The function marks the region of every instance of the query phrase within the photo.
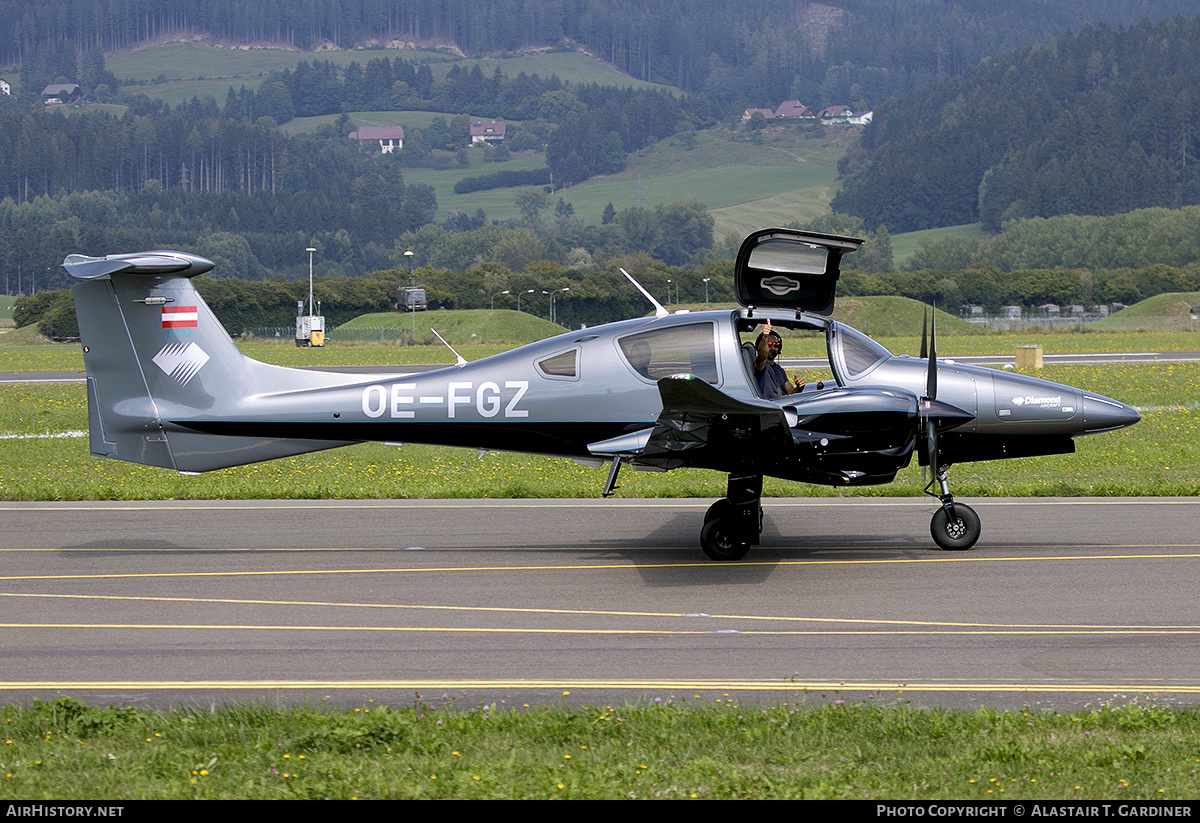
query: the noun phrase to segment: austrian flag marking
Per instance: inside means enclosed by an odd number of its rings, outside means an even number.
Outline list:
[[[196,306],[162,306],[161,313],[162,328],[182,328],[198,326],[198,312]]]

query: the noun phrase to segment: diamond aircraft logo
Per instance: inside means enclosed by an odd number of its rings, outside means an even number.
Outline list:
[[[1061,394],[1053,396],[1016,396],[1012,398],[1013,405],[1018,406],[1025,405],[1039,407],[1046,407],[1061,406],[1062,402]]]
[[[185,386],[211,358],[194,342],[185,343],[170,343],[164,346],[151,360],[165,373],[177,380],[181,386]]]

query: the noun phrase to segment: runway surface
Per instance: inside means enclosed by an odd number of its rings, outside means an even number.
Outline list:
[[[84,502],[0,504],[1,702],[68,694],[88,702],[163,706],[244,700],[409,702],[415,693],[471,706],[486,702],[651,700],[686,695],[762,702],[855,699],[942,705],[1071,708],[1144,696],[1193,705],[1200,694],[1200,605],[1200,499],[971,499],[983,521],[983,538],[972,552],[938,551],[927,532],[934,504],[924,499],[767,500],[763,545],[738,564],[709,563],[696,546],[706,500]]]

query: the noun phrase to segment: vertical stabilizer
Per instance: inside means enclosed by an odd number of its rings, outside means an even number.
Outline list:
[[[209,470],[340,446],[343,442],[212,435],[199,433],[171,421],[218,417],[238,408],[243,400],[264,389],[306,389],[320,384],[315,375],[260,363],[243,355],[189,280],[214,268],[209,260],[180,252],[156,251],[94,258],[71,254],[62,266],[80,282],[73,289],[88,380],[90,446],[92,454],[188,472]]]

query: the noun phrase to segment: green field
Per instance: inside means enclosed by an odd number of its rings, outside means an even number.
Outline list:
[[[0,434],[10,436],[0,462],[0,499],[266,498],[552,497],[594,496],[605,472],[564,460],[495,453],[480,461],[473,452],[415,445],[399,449],[372,444],[184,478],[170,472],[89,457],[83,437],[33,437],[85,431],[87,424],[83,386],[0,387]],[[1144,410],[1144,421],[1130,430],[1078,440],[1078,454],[956,466],[955,491],[964,496],[1019,495],[1200,494],[1200,438],[1197,429],[1200,363],[1153,365],[1047,366],[1038,376],[1109,395]],[[939,354],[945,357],[1015,351],[1018,344],[1041,343],[1046,352],[1165,351],[1197,348],[1197,336],[1187,333],[1037,334],[1002,335],[946,334],[966,324],[939,312]],[[443,346],[362,345],[297,348],[288,341],[239,341],[240,348],[255,359],[287,366],[378,365],[382,371],[412,363],[454,363],[453,355]],[[854,298],[839,301],[837,316],[871,332],[893,352],[918,354],[922,306],[901,298]],[[457,345],[456,340],[485,337],[512,321],[533,338],[551,334],[556,328],[539,318],[510,311],[436,312],[439,328],[469,361],[508,349],[503,343]],[[621,494],[648,497],[720,497],[724,491],[723,475],[684,469],[667,474],[628,472]],[[76,344],[0,345],[0,371],[82,370],[82,358]],[[919,469],[912,465],[894,485],[843,491],[769,479],[765,492],[771,496],[850,494],[869,495],[911,495],[920,493]],[[786,356],[818,356],[824,353],[823,340],[793,337],[786,343]],[[367,315],[350,324],[369,328],[411,322],[411,315]],[[896,324],[912,327],[903,337],[884,334]],[[1138,471],[1113,475],[1113,465],[1136,466]],[[828,377],[815,371],[805,379]]]
[[[416,695],[408,706],[389,706],[364,697],[360,706],[342,711],[322,704],[287,708],[257,705],[182,708],[162,713],[135,708],[90,708],[68,698],[0,708],[4,729],[0,766],[0,797],[79,800],[182,799],[887,799],[921,801],[1069,800],[1192,801],[1198,792],[1196,739],[1200,736],[1200,711],[1132,702],[1072,712],[920,709],[904,702],[900,688],[855,699],[831,691],[818,696],[803,692],[774,705],[743,705],[726,695],[669,689],[637,705],[461,706],[444,697]],[[1160,807],[1123,807],[1157,812]]]
[[[0,416],[6,440],[0,463],[0,500],[323,498],[489,498],[592,497],[600,492],[607,470],[580,466],[568,460],[501,453],[481,457],[474,451],[415,445],[398,448],[369,444],[186,477],[165,470],[90,457],[82,432],[87,428],[86,396],[83,385],[0,386]],[[953,471],[955,493],[963,497],[1009,496],[1200,495],[1200,363],[1140,365],[1047,366],[1037,376],[1115,397],[1142,410],[1143,422],[1127,430],[1079,439],[1077,454],[959,465]],[[666,473],[627,472],[622,478],[622,497],[723,497],[726,477],[718,472],[679,470]],[[764,496],[912,496],[921,494],[920,469],[913,463],[891,485],[845,490],[767,479]],[[312,351],[276,346],[290,358]]]
[[[1200,348],[1200,337],[1191,332],[1124,332],[1079,334],[1073,331],[1038,330],[1006,334],[952,333],[963,322],[939,311],[938,348],[939,357],[1015,352],[1018,345],[1041,344],[1045,353],[1161,351],[1185,351]],[[237,341],[240,348],[251,357],[279,365],[388,365],[454,363],[453,356],[439,343],[415,346],[384,344],[331,345],[313,349],[296,349],[291,339],[276,340]],[[906,311],[898,317],[880,310],[877,306],[904,298],[852,298],[841,301],[833,316],[866,331],[892,352],[914,354],[920,352],[920,312]],[[82,371],[82,356],[76,344],[50,344],[39,339],[33,326],[0,335],[0,372],[55,371]],[[453,342],[467,360],[477,360],[512,347],[503,342],[488,345]],[[822,342],[810,340],[789,343],[786,356],[819,356],[825,353]],[[522,323],[515,328],[523,334],[528,332],[531,340],[555,328],[545,320],[527,327]],[[466,328],[452,318],[453,312],[438,312],[438,324],[449,322],[456,330]],[[485,321],[474,333],[490,336],[490,325]],[[704,304],[682,304],[677,308],[704,309]],[[405,326],[397,315],[394,321],[370,321]],[[504,321],[498,324],[501,338],[509,328]]]
[[[692,200],[706,204],[716,220],[714,235],[718,240],[731,232],[740,239],[754,229],[810,219],[828,211],[828,200],[836,189],[836,161],[857,135],[845,130],[816,139],[794,129],[781,127],[780,134],[763,146],[753,145],[724,128],[695,132],[696,146],[691,151],[682,148],[678,137],[668,138],[630,156],[624,172],[595,178],[555,193],[573,205],[576,215],[586,223],[599,224],[606,205],[611,202],[618,211],[637,206],[639,175],[646,209],[676,201]],[[472,213],[482,207],[489,219],[520,219],[520,214],[513,201],[517,188],[506,188],[455,195],[452,187],[461,179],[502,170],[530,170],[545,167],[541,153],[523,153],[502,164],[482,163],[482,150],[467,152],[472,161],[469,169],[410,169],[405,171],[405,182],[431,185],[437,194],[440,220],[452,209]],[[406,120],[397,113],[394,122],[417,123],[417,119]]]
[[[964,225],[938,228],[892,235],[891,240],[894,265],[899,268],[919,249],[922,241],[931,243],[951,237],[962,237],[983,239],[982,223],[973,223]]]
[[[792,125],[767,128],[762,146],[748,142],[744,133],[721,127],[695,133],[696,147],[688,151],[674,136],[630,156],[627,169],[618,175],[590,180],[568,192],[568,197],[583,220],[597,223],[606,203],[611,202],[619,210],[636,205],[639,174],[642,180],[644,203],[649,207],[678,200],[693,200],[707,205],[716,222],[714,234],[718,240],[731,233],[740,239],[756,229],[807,220],[829,212],[828,201],[837,188],[836,162],[857,139],[859,132],[849,127],[827,126],[817,138]]]
[[[1180,329],[1192,331],[1200,328],[1200,322],[1192,319],[1192,308],[1200,305],[1200,292],[1177,292],[1157,295],[1130,306],[1096,323],[1097,328],[1104,331],[1120,331],[1141,330],[1147,328]]]
[[[364,341],[375,331],[383,329],[403,331],[415,328],[417,341],[440,346],[431,331],[434,327],[446,342],[465,351],[469,347],[477,350],[471,360],[488,355],[478,353],[492,346],[498,351],[565,333],[568,329],[525,312],[503,309],[470,310],[406,313],[387,312],[363,315],[339,326],[331,335],[331,340],[358,339],[352,332],[362,332]]]
[[[708,206],[716,220],[716,238],[731,234],[741,237],[758,228],[806,220],[828,212],[828,202],[838,187],[836,163],[861,133],[857,127],[829,126],[817,137],[805,134],[792,123],[765,128],[761,146],[750,143],[744,131],[732,132],[725,127],[697,132],[695,148],[687,150],[679,138],[669,138],[630,157],[626,171],[573,186],[564,193],[583,221],[598,224],[605,205],[610,202],[619,210],[637,204],[639,174],[642,179],[644,205],[650,207],[678,200],[695,200]],[[326,60],[342,65],[386,55],[416,61],[432,61],[435,74],[448,72],[452,64],[479,65],[487,77],[499,66],[503,74],[514,78],[518,73],[554,75],[567,82],[671,90],[667,87],[635,81],[600,61],[578,52],[545,52],[476,61],[464,60],[446,52],[407,50],[359,50],[306,53],[274,49],[225,49],[194,42],[160,45],[110,57],[106,66],[120,78],[143,81],[128,89],[174,105],[209,94],[222,104],[230,87],[257,87],[270,72],[293,68],[302,60]],[[481,163],[482,151],[474,153],[470,170],[408,169],[405,181],[433,185],[438,197],[440,221],[454,208],[472,213],[482,207],[490,219],[519,218],[511,188],[456,196],[451,189],[460,178],[501,170],[535,169],[545,166],[541,153],[520,156],[500,166]],[[363,112],[350,114],[357,125],[404,125],[409,128],[424,129],[438,112]],[[338,115],[295,119],[283,128],[294,135],[336,120]],[[490,116],[490,112],[469,112],[473,116]]]
[[[745,131],[722,127],[696,132],[696,146],[689,151],[678,137],[669,138],[630,157],[625,171],[572,186],[563,194],[583,221],[598,224],[605,205],[611,202],[618,210],[634,206],[638,200],[638,180],[641,176],[643,204],[650,207],[682,199],[705,203],[716,220],[715,237],[743,237],[755,229],[809,220],[829,211],[829,201],[840,187],[835,164],[854,144],[862,130],[852,126],[826,126],[817,137],[792,124],[772,124],[763,130],[761,145],[751,144]],[[220,104],[231,86],[256,88],[270,72],[293,68],[302,60],[322,60],[344,65],[384,56],[431,62],[436,75],[445,74],[454,65],[478,65],[487,77],[498,67],[509,78],[521,73],[557,76],[568,83],[591,83],[672,91],[667,87],[637,81],[580,52],[542,52],[471,61],[445,51],[408,49],[378,50],[339,50],[310,53],[270,48],[226,49],[195,41],[159,45],[108,57],[107,66],[121,79],[141,82],[129,90],[174,104],[211,94]],[[432,185],[438,196],[438,221],[455,209],[471,213],[482,207],[490,219],[519,218],[511,188],[456,196],[451,189],[460,178],[497,171],[541,168],[545,162],[540,153],[520,156],[501,166],[481,163],[482,152],[474,152],[470,170],[407,170],[406,181]],[[980,236],[978,224],[897,235],[892,238],[895,261],[900,264],[915,252],[921,240],[957,236]],[[435,116],[451,117],[455,112],[351,112],[356,125],[399,125],[424,129]],[[337,119],[338,115],[294,119],[282,128],[289,134],[308,132]],[[469,112],[473,117],[490,116],[490,112]]]
[[[545,167],[545,156],[536,152],[515,153],[510,160],[501,164],[483,163],[483,149],[468,149],[467,154],[470,160],[470,167],[466,169],[455,167],[451,169],[439,170],[424,168],[405,169],[404,183],[430,185],[437,195],[438,209],[437,220],[444,220],[449,211],[456,210],[465,211],[472,216],[478,208],[483,208],[488,220],[522,219],[514,201],[514,196],[520,188],[500,188],[464,194],[455,194],[452,187],[463,178],[485,175],[500,171],[520,171],[541,169]],[[600,223],[598,216],[594,222]]]
[[[122,82],[137,81],[138,85],[126,86],[127,90],[161,100],[173,106],[196,97],[212,96],[222,105],[230,86],[236,90],[243,86],[254,89],[272,72],[294,69],[301,62],[330,62],[343,67],[354,61],[364,66],[369,60],[385,57],[392,59],[399,57],[414,63],[430,62],[435,76],[445,76],[454,64],[469,68],[478,63],[488,78],[498,65],[505,76],[515,77],[522,72],[548,77],[555,74],[565,82],[610,85],[671,91],[669,87],[639,81],[618,72],[606,64],[580,52],[539,52],[510,57],[470,60],[449,52],[420,49],[369,49],[335,50],[308,53],[278,48],[223,48],[196,41],[157,45],[107,57],[106,66]],[[472,116],[485,116],[487,112],[472,112]]]
[[[212,96],[219,104],[223,104],[230,86],[237,90],[243,86],[254,89],[273,71],[293,70],[301,62],[329,61],[342,66],[354,61],[364,64],[375,56],[401,57],[412,62],[456,60],[455,55],[427,50],[402,50],[380,51],[352,50],[309,53],[279,48],[226,48],[195,41],[156,45],[106,57],[106,67],[124,84],[133,80],[139,85],[124,85],[125,90],[146,95],[174,106],[196,97]]]
[[[388,126],[401,125],[408,129],[427,129],[435,118],[440,117],[448,121],[452,118],[451,114],[423,111],[367,111],[350,113],[350,120],[356,126]],[[332,125],[340,118],[342,114],[333,114],[309,117],[298,117],[281,126],[281,130],[290,135],[315,132],[322,125]],[[474,171],[463,175],[468,176],[481,174],[500,169],[516,168],[511,165],[496,166],[484,165],[481,160],[482,148],[474,156]],[[522,121],[508,120],[510,126],[520,126]],[[412,169],[408,172],[418,172],[418,169]],[[457,165],[453,171],[459,171]]]

